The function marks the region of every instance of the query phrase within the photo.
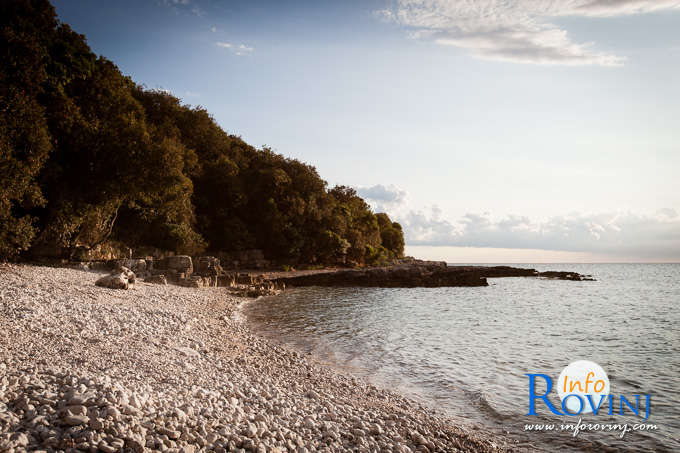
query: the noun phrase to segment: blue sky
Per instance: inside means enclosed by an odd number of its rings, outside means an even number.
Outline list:
[[[191,0],[103,1],[53,1],[60,18],[85,35],[94,51],[115,61],[124,73],[148,87],[169,90],[189,104],[206,106],[222,127],[256,146],[268,145],[281,153],[313,164],[330,184],[354,185],[378,210],[385,210],[405,225],[410,254],[452,261],[680,261],[680,124],[680,1],[664,0],[465,1],[455,0],[244,2]]]

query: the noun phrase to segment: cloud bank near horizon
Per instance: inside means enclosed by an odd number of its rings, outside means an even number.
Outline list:
[[[412,38],[429,39],[440,45],[447,45],[466,49],[474,56],[481,59],[537,64],[621,66],[626,57],[593,49],[595,43],[575,43],[569,37],[567,31],[550,21],[562,17],[605,18],[648,13],[666,10],[680,10],[679,0],[520,0],[510,2],[502,0],[396,0],[394,7],[376,11],[379,16],[405,27]]]
[[[377,212],[386,212],[403,226],[407,245],[414,246],[438,246],[529,249],[576,252],[585,252],[653,260],[680,259],[680,216],[675,209],[663,209],[651,215],[645,215],[628,212],[614,212],[591,214],[575,213],[554,217],[542,222],[534,221],[525,216],[511,215],[501,218],[495,218],[489,213],[468,213],[456,221],[443,218],[441,210],[435,205],[426,211],[411,209],[408,205],[406,192],[394,186],[377,185],[370,187],[362,187],[357,190]]]

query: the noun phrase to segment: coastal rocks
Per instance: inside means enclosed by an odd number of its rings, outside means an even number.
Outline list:
[[[264,282],[264,277],[261,275],[256,275],[248,273],[237,273],[235,279],[236,284],[253,285],[259,284]]]
[[[181,278],[177,281],[177,285],[192,288],[201,288],[210,285],[205,283],[207,282],[204,278],[198,275],[193,275]],[[210,283],[209,277],[207,283]]]
[[[236,283],[236,275],[238,274],[230,273],[225,273],[217,276],[217,286],[220,287],[230,287],[235,285]]]
[[[195,258],[194,262],[195,266],[195,273],[202,276],[216,276],[221,274],[224,272],[220,264],[220,260],[218,258],[211,256],[204,256]]]
[[[167,278],[162,274],[158,274],[156,275],[152,275],[144,280],[145,282],[154,284],[167,285]]]
[[[139,258],[133,259],[125,259],[115,260],[114,264],[116,268],[124,267],[129,269],[137,275],[142,276],[147,272],[147,264],[147,260]]]
[[[572,272],[554,271],[537,272],[537,276],[550,279],[555,279],[577,281],[596,281],[591,275],[583,275],[576,273]]]
[[[129,269],[125,267],[120,267],[110,274],[106,276],[99,278],[95,283],[96,286],[114,289],[122,289],[126,290],[134,286],[136,278],[135,274]]]
[[[285,288],[285,284],[280,282],[268,281],[264,281],[260,283],[249,285],[238,285],[232,290],[232,294],[241,297],[255,298],[265,296],[270,296],[280,294]]]
[[[449,287],[488,286],[487,278],[516,277],[538,277],[577,281],[592,280],[591,276],[586,276],[573,272],[559,272],[555,271],[539,272],[534,269],[505,266],[449,266],[443,262],[418,261],[386,267],[351,269],[332,271],[323,271],[286,276],[275,276],[271,280],[291,286],[400,287]]]
[[[397,265],[388,267],[342,270],[334,272],[328,272],[277,278],[276,282],[291,286],[346,286],[369,287],[432,287],[455,286],[487,286],[488,284],[485,278],[477,272],[468,270],[461,270],[448,267],[444,264],[435,262],[431,263],[427,262],[422,264]]]
[[[178,274],[182,274],[185,276],[191,275],[193,272],[193,263],[191,257],[186,255],[178,255],[167,257],[162,259],[157,262],[155,267],[160,270],[167,270],[174,271]]]

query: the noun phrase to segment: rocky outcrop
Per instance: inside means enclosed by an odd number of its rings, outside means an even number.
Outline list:
[[[166,275],[159,274],[155,275],[152,275],[143,280],[147,283],[167,285],[167,280],[165,276]]]
[[[516,277],[534,277],[575,281],[594,280],[591,276],[565,271],[548,271],[540,272],[534,269],[505,266],[449,266],[444,262],[409,259],[402,260],[391,266],[370,268],[338,269],[329,269],[289,272],[249,272],[227,271],[223,268],[219,258],[212,256],[203,256],[194,258],[184,255],[163,258],[155,262],[152,257],[117,260],[108,262],[109,266],[129,268],[139,277],[146,277],[145,282],[161,284],[172,283],[182,286],[195,288],[212,287],[233,287],[245,295],[250,293],[251,297],[276,293],[284,286],[339,286],[388,287],[435,287],[458,286],[488,286],[487,278]],[[124,286],[124,282],[118,281],[111,276],[107,276],[107,285]],[[274,283],[273,290],[262,283]]]
[[[209,276],[213,277],[221,274],[224,272],[221,266],[220,261],[218,258],[211,256],[203,256],[195,258],[195,273],[202,276]]]
[[[129,269],[137,275],[142,277],[147,271],[147,267],[149,271],[152,266],[147,266],[147,260],[139,258],[135,258],[133,259],[124,259],[114,260],[113,263],[115,267],[125,267]]]
[[[158,261],[156,265],[157,269],[169,270],[174,271],[179,274],[183,274],[186,276],[193,274],[193,266],[192,257],[185,255],[178,255],[164,258]]]
[[[538,272],[536,276],[551,279],[555,279],[577,281],[596,281],[591,275],[584,275],[573,272],[553,271],[546,271],[544,272]]]
[[[98,279],[94,284],[97,286],[114,289],[122,289],[126,290],[134,286],[136,278],[135,274],[128,268],[121,266],[112,273]]]
[[[263,296],[270,296],[280,294],[285,288],[285,284],[271,281],[266,281],[260,283],[248,285],[238,285],[232,290],[232,294],[242,297],[256,298]]]
[[[449,269],[476,272],[487,278],[518,277],[537,277],[561,280],[580,281],[594,281],[591,275],[583,275],[575,272],[565,271],[546,271],[540,272],[531,268],[519,268],[508,266],[449,266]]]
[[[192,275],[181,279],[176,282],[180,286],[195,288],[199,288],[215,286],[217,284],[213,282],[210,277],[203,277],[199,275]]]
[[[592,277],[572,272],[559,272],[555,271],[539,272],[534,269],[518,268],[507,266],[449,266],[444,262],[436,262],[418,261],[386,267],[341,270],[330,272],[307,273],[302,275],[284,276],[276,276],[271,280],[290,286],[331,286],[384,287],[445,287],[468,286],[488,286],[487,278],[514,277],[540,277],[575,281],[592,280]]]
[[[290,286],[348,286],[371,287],[433,287],[456,286],[488,286],[487,279],[475,271],[467,271],[455,270],[439,263],[425,263],[417,265],[400,265],[388,267],[339,270],[339,271],[278,278],[274,281]]]

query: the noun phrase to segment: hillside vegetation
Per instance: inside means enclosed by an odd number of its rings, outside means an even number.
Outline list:
[[[70,259],[89,255],[107,245],[139,251],[149,249],[195,254],[213,251],[263,250],[267,258],[289,264],[377,264],[402,255],[404,244],[402,228],[385,214],[375,214],[351,187],[337,186],[329,189],[314,167],[266,149],[257,149],[221,129],[205,108],[183,105],[179,99],[165,92],[148,90],[122,74],[113,62],[91,52],[85,37],[58,20],[52,4],[44,0],[0,0],[0,259],[15,259],[24,256],[46,254]]]

